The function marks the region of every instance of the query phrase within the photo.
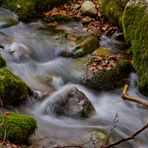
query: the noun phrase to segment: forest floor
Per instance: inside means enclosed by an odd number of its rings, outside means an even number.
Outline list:
[[[118,32],[119,34],[119,30],[118,27],[108,22],[104,15],[102,11],[101,6],[98,1],[99,0],[92,0],[92,1],[96,6],[97,11],[97,15],[94,17],[89,16],[87,15],[83,15],[80,10],[82,3],[86,2],[84,1],[86,0],[73,0],[75,1],[68,2],[59,6],[54,7],[53,9],[43,13],[44,17],[44,18],[48,18],[48,16],[59,15],[67,15],[79,17],[85,30],[91,32],[96,35],[99,36],[102,34],[111,35],[115,32]],[[83,23],[83,20],[91,20],[87,23]]]

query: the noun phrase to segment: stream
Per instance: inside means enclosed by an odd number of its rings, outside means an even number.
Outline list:
[[[65,39],[64,36],[63,30],[76,36],[80,35],[82,36],[88,34],[82,27],[82,25],[77,22],[72,22],[70,23],[52,26],[41,21],[37,21],[29,24],[25,24],[21,22],[14,26],[0,29],[0,45],[6,47],[0,51],[2,55],[6,59],[8,68],[17,75],[19,75],[28,85],[31,88],[38,91],[46,92],[45,98],[38,100],[34,98],[29,98],[27,102],[17,108],[17,110],[33,116],[37,120],[38,128],[33,139],[35,147],[40,145],[46,148],[51,148],[57,145],[75,145],[84,143],[90,140],[91,136],[99,142],[95,145],[99,145],[102,142],[97,139],[103,139],[110,129],[114,119],[117,114],[119,120],[110,135],[109,143],[124,137],[127,137],[141,128],[148,122],[148,111],[146,108],[135,103],[123,101],[121,98],[122,89],[118,89],[110,92],[97,92],[79,84],[80,80],[84,74],[86,69],[85,64],[88,58],[88,56],[81,58],[68,58],[60,56],[63,49],[70,50],[76,45]],[[55,96],[73,87],[75,87],[82,91],[90,100],[96,110],[96,114],[86,119],[75,119],[67,117],[57,117],[52,114],[44,114],[48,103],[53,101]],[[131,140],[116,147],[125,148],[148,148],[148,131],[147,129],[136,137],[135,141]],[[135,86],[137,81],[137,77],[135,73],[130,73],[130,80],[129,95],[143,97],[139,94]],[[101,46],[116,46],[113,40],[104,36],[100,42]],[[90,148],[94,145],[90,142],[83,146]]]

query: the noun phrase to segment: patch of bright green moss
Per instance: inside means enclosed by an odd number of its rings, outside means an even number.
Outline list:
[[[8,115],[6,115],[0,114],[0,140],[3,140],[5,131],[6,128],[6,140],[10,141],[11,143],[20,144],[25,144],[30,135],[33,135],[31,134],[35,133],[35,129],[37,128],[36,121],[31,117],[27,115],[24,115],[20,113],[16,112],[10,112],[12,113],[8,113]]]
[[[35,4],[34,0],[5,0],[4,2],[3,0],[2,7],[3,7],[12,11],[16,13],[20,18],[21,19],[25,20],[25,19],[30,17],[35,14]]]
[[[51,7],[57,4],[61,4],[61,3],[69,1],[70,0],[4,0],[2,3],[2,7],[3,7],[12,11],[16,13],[20,18],[20,19],[25,20],[29,18],[38,16],[42,14],[44,10],[45,11],[47,10]]]
[[[148,22],[148,4],[142,2],[137,0],[136,2],[133,2],[126,6],[123,16],[123,29],[125,36],[126,40],[131,43],[132,47],[133,54],[134,58],[134,66],[139,78],[138,87],[139,91],[145,95],[148,96]]]
[[[28,95],[28,88],[26,84],[17,76],[10,72],[8,69],[4,68],[0,68],[0,97],[2,100],[4,104],[16,105],[23,101],[27,99]]]
[[[106,15],[109,20],[110,21],[115,24],[117,25],[118,24],[121,28],[122,24],[122,17],[124,9],[125,6],[128,1],[129,0],[119,0],[121,1],[115,0],[101,0],[102,7],[105,15]]]
[[[0,54],[0,68],[5,67],[6,66],[6,62],[2,56]]]

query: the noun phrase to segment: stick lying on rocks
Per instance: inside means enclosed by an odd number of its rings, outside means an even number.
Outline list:
[[[148,101],[144,99],[136,97],[130,96],[129,96],[127,92],[128,90],[128,86],[127,83],[124,87],[121,98],[124,100],[126,100],[138,103],[143,105],[147,107],[148,107]]]

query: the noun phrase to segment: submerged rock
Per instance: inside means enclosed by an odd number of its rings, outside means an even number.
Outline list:
[[[10,11],[3,8],[0,8],[0,28],[7,27],[15,25],[19,22],[18,17],[17,15]]]
[[[95,113],[95,109],[90,101],[85,95],[85,94],[75,87],[74,87],[72,88],[71,88],[65,92],[55,97],[55,101],[53,103],[49,104],[46,111],[49,112],[47,113],[54,112],[52,113],[58,116],[66,116],[74,118],[87,118],[91,116],[91,115]]]
[[[35,129],[37,128],[36,120],[31,117],[27,115],[24,115],[20,113],[16,112],[7,112],[9,113],[0,114],[0,124],[1,122],[0,131],[0,141],[2,141],[4,137],[5,133],[5,129],[7,131],[6,138],[9,142],[21,145],[21,144],[25,144],[30,136],[34,133],[35,133]],[[3,122],[3,121],[5,117],[5,122]]]
[[[126,5],[125,10],[123,16],[123,29],[126,40],[130,43],[131,43],[132,47],[133,54],[134,60],[134,66],[137,73],[139,79],[138,86],[139,91],[145,95],[148,96],[148,1],[146,0],[140,1],[142,0],[132,0]]]
[[[20,103],[21,102],[26,100],[28,96],[28,88],[26,84],[17,76],[10,72],[8,69],[4,68],[0,68],[0,98],[2,99],[4,106],[5,104],[12,105],[16,105]]]
[[[29,61],[27,60],[31,59],[31,54],[29,48],[25,45],[21,43],[15,42],[13,42],[10,46],[6,48],[6,50],[9,54],[12,60],[16,62]]]

